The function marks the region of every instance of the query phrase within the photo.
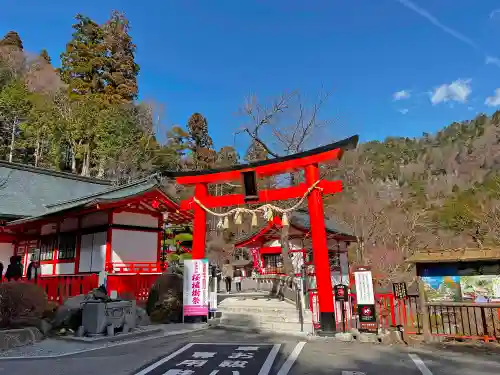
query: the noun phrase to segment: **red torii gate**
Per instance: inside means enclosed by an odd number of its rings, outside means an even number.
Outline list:
[[[335,332],[334,302],[330,274],[322,195],[342,192],[342,181],[320,180],[319,164],[340,160],[345,150],[355,148],[358,142],[357,135],[344,140],[304,152],[277,158],[248,164],[209,170],[177,172],[167,172],[164,176],[174,178],[178,184],[194,186],[194,197],[181,202],[181,209],[194,211],[193,237],[192,255],[193,259],[201,259],[205,257],[206,235],[206,211],[197,201],[207,208],[214,208],[300,198],[310,192],[307,198],[310,218],[313,255],[318,293],[321,328],[322,332]],[[305,182],[294,186],[258,191],[256,183],[258,178],[272,176],[300,170],[304,170]],[[245,190],[245,194],[233,194],[222,196],[213,196],[208,193],[208,184],[236,181],[242,181]]]

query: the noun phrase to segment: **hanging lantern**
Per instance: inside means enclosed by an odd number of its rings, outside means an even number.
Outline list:
[[[153,200],[151,206],[153,207],[151,208],[158,209],[160,204],[157,200]]]
[[[242,215],[240,211],[237,211],[235,214],[235,224],[237,225],[241,225],[242,223]]]
[[[288,227],[289,226],[289,222],[287,213],[283,213],[282,218],[282,224],[284,227]]]
[[[229,218],[230,217],[226,216],[224,218],[223,228],[225,229],[229,229]]]
[[[257,216],[255,212],[253,212],[252,217],[251,226],[253,227],[257,227],[258,225],[258,220]]]

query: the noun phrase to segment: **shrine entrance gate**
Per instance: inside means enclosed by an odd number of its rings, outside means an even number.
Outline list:
[[[355,148],[358,142],[358,135],[341,141],[307,151],[283,157],[230,167],[199,171],[167,172],[166,177],[174,178],[179,185],[194,186],[194,196],[181,202],[181,209],[194,211],[192,259],[205,259],[207,211],[216,208],[249,204],[265,203],[284,200],[307,197],[308,207],[311,225],[311,233],[314,263],[318,293],[320,326],[323,333],[336,331],[333,293],[332,289],[322,196],[326,194],[334,194],[342,191],[342,182],[324,180],[320,178],[320,164],[339,161],[344,151]],[[294,186],[259,191],[257,185],[258,178],[266,177],[300,171],[304,172],[305,182]],[[242,181],[244,194],[233,194],[222,196],[209,195],[208,184]]]

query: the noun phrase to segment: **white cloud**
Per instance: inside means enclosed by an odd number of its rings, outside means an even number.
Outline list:
[[[449,84],[443,84],[430,93],[431,98],[430,99],[433,105],[435,105],[444,102],[454,102],[452,101],[463,103],[467,102],[468,97],[472,91],[470,83],[472,81],[469,79],[465,80],[459,79]]]
[[[500,88],[496,88],[498,89],[495,89],[494,95],[486,98],[485,103],[487,106],[494,107],[500,106]]]
[[[396,101],[397,101],[410,98],[411,94],[411,92],[407,90],[400,90],[402,91],[398,91],[393,94],[393,100]]]
[[[399,110],[399,111],[401,114],[406,115],[409,111],[408,109],[404,108],[402,109]]]
[[[496,57],[492,56],[486,56],[485,64],[492,64],[497,66],[500,67],[500,59]]]
[[[467,108],[469,111],[473,111],[474,109],[474,107],[470,106]]]
[[[496,9],[491,12],[489,16],[490,20],[491,19],[495,18],[499,13],[500,15],[500,8],[498,9]]]

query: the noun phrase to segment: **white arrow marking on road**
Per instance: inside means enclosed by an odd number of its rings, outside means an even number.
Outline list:
[[[416,366],[420,371],[422,374],[423,375],[434,375],[420,358],[418,355],[411,353],[408,354]]]
[[[208,375],[217,375],[219,372],[219,370],[215,370],[213,371]],[[239,371],[232,371],[232,375],[239,375]]]

